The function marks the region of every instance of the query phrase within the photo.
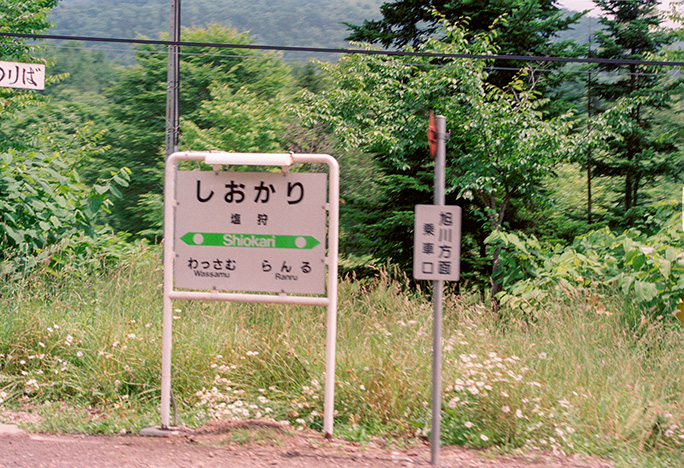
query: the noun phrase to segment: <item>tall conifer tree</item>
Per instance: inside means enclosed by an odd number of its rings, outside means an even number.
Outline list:
[[[620,136],[609,141],[607,151],[597,155],[593,162],[593,173],[597,176],[619,177],[624,181],[618,211],[621,219],[627,214],[627,220],[638,215],[636,208],[644,202],[642,192],[648,182],[653,182],[660,176],[673,176],[682,170],[682,157],[671,134],[662,131],[656,131],[662,111],[672,106],[675,88],[682,82],[668,75],[666,70],[640,64],[621,64],[609,63],[600,65],[601,71],[610,72],[593,88],[605,107],[619,105],[625,108],[620,114],[621,120],[617,132]],[[598,48],[595,55],[600,58],[615,59],[647,60],[660,52],[675,40],[674,33],[661,27],[661,20],[656,10],[657,0],[594,0],[604,13],[600,21],[604,28],[593,36]]]
[[[483,33],[492,30],[496,31],[495,44],[499,54],[543,56],[574,56],[580,53],[573,41],[560,41],[557,37],[558,33],[570,29],[583,13],[567,15],[557,6],[557,0],[395,0],[383,4],[380,9],[383,18],[379,20],[367,20],[361,25],[347,24],[351,31],[348,40],[381,44],[387,48],[420,45],[427,37],[440,35],[440,14],[449,22],[456,23],[465,20],[465,27],[474,33]],[[519,69],[530,65],[524,61],[496,60],[488,81],[500,87],[506,87]],[[543,68],[559,68],[559,63],[546,63]]]

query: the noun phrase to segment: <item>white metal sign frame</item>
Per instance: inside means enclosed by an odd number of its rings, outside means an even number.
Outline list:
[[[261,303],[294,304],[327,307],[325,383],[324,392],[324,434],[326,438],[332,437],[333,427],[337,306],[339,224],[339,166],[334,157],[324,154],[199,152],[187,151],[173,153],[167,159],[165,168],[164,219],[164,282],[161,388],[161,429],[169,429],[170,413],[172,350],[173,300],[200,300]],[[326,297],[235,293],[212,291],[194,291],[176,290],[174,284],[176,188],[176,176],[179,161],[199,161],[212,166],[216,172],[226,165],[280,166],[285,173],[291,165],[301,163],[322,163],[328,165],[328,245],[326,261],[328,269]]]

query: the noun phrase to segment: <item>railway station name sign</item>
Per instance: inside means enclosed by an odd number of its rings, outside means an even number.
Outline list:
[[[309,294],[325,294],[325,256],[327,228],[327,175],[322,173],[296,173],[179,171],[177,175],[175,261],[175,286],[181,288]]]

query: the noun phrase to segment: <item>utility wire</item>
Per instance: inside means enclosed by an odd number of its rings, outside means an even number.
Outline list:
[[[532,69],[535,73],[556,73],[570,75],[597,74],[614,74],[614,71],[604,71],[595,69],[587,70],[568,70],[544,68],[536,68]],[[118,52],[130,52],[130,49],[120,48],[93,47],[81,46],[57,45],[46,45],[45,48],[50,49],[95,51]],[[215,58],[238,58],[242,59],[247,58],[243,55],[233,54],[226,54],[199,52],[184,52],[180,51],[179,56],[201,56]],[[425,68],[444,68],[447,64],[434,64],[414,62],[402,62],[395,65],[404,66],[413,66]],[[487,66],[483,68],[488,71],[498,70],[499,71],[519,71],[519,67]],[[640,76],[666,76],[668,73],[626,72],[621,75]],[[167,52],[162,50],[136,50],[135,54],[156,55],[167,55]],[[281,60],[277,57],[258,56],[249,56],[249,60]],[[350,62],[359,64],[364,63],[376,63],[368,61],[356,60]]]
[[[667,61],[655,60],[649,61],[637,59],[607,59],[592,57],[563,57],[541,56],[506,55],[466,54],[454,54],[434,52],[415,52],[391,50],[332,48],[260,45],[250,44],[234,44],[137,39],[115,38],[88,36],[75,36],[36,34],[8,33],[0,32],[0,37],[6,37],[31,39],[118,43],[148,45],[155,45],[189,47],[206,47],[297,52],[372,55],[408,56],[417,57],[454,58],[473,59],[531,61],[537,62],[588,63],[622,65],[665,66],[684,67],[684,61]]]

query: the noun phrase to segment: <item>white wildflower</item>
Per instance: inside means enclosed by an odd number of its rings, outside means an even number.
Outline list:
[[[25,391],[29,392],[33,391],[38,390],[39,386],[39,385],[36,380],[37,379],[30,379],[24,384],[25,390]]]

